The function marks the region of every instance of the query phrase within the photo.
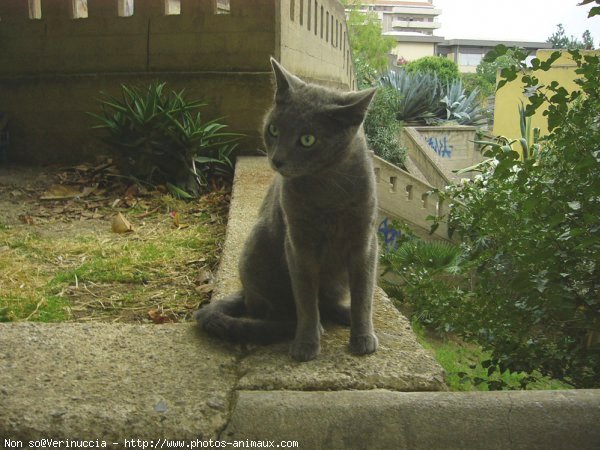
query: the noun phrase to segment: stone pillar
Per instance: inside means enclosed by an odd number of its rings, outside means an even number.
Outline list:
[[[74,17],[73,0],[42,0],[41,4],[42,12],[42,19],[50,18],[65,19],[71,19]]]
[[[212,15],[216,14],[216,0],[181,0],[181,15]]]
[[[278,7],[275,5],[281,0],[255,0],[251,2],[243,0],[230,0],[231,15],[244,16],[250,15],[259,16],[275,16],[275,12]],[[306,4],[305,9],[306,11]]]
[[[2,20],[15,19],[25,19],[29,18],[29,9],[27,0],[2,0],[0,3],[0,17]]]
[[[118,6],[119,0],[88,0],[88,15],[90,18],[103,17],[118,17]]]
[[[164,16],[166,9],[165,2],[168,0],[136,0],[134,3],[134,9],[133,16],[143,16],[147,17],[160,16]]]

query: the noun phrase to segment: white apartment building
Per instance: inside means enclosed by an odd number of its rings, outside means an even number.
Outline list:
[[[373,12],[377,14],[381,22],[384,35],[393,37],[398,44],[392,51],[397,64],[402,64],[426,56],[432,56],[436,54],[436,45],[444,41],[443,37],[434,35],[434,31],[442,25],[435,19],[442,13],[441,9],[435,8],[432,0],[416,0],[412,1],[396,0],[361,0],[361,10]]]

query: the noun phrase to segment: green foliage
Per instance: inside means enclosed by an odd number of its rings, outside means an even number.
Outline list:
[[[471,322],[460,326],[462,335],[476,339],[492,352],[491,364],[505,370],[529,372],[537,368],[543,374],[568,381],[578,387],[600,387],[600,306],[599,299],[600,277],[600,184],[596,181],[600,168],[600,115],[600,68],[598,56],[583,56],[573,50],[572,55],[578,66],[580,91],[568,92],[556,83],[541,88],[533,72],[547,69],[549,64],[533,61],[534,70],[522,77],[530,96],[521,117],[530,116],[543,101],[549,102],[545,114],[552,132],[541,144],[536,137],[511,142],[528,146],[522,157],[506,142],[490,145],[486,153],[490,159],[476,169],[481,172],[472,182],[453,187],[447,193],[453,203],[448,225],[462,236],[466,268],[474,270],[474,302],[464,302],[460,310]],[[506,71],[507,78],[516,77],[514,72]],[[524,123],[524,134],[529,133]]]
[[[583,34],[581,41],[573,36],[567,36],[562,24],[558,24],[557,29],[547,40],[546,42],[550,43],[554,49],[586,49],[590,50],[594,48],[593,40],[588,29]]]
[[[387,54],[395,47],[396,41],[391,37],[383,36],[381,24],[376,13],[361,11],[360,8],[361,3],[357,0],[345,0],[341,2],[349,9],[347,16],[347,23],[350,43],[352,47],[352,53],[354,62],[357,81],[360,88],[371,86],[377,81],[378,74],[387,70],[388,64],[388,58]]]
[[[450,273],[454,272],[460,255],[460,248],[455,245],[446,242],[438,241],[425,241],[413,238],[404,242],[395,249],[385,252],[382,257],[381,261],[384,268],[384,273],[390,272],[401,273],[414,267],[425,268],[432,274],[442,271],[446,271]]]
[[[520,110],[522,138],[511,140],[501,138],[494,142],[482,142],[487,160],[469,169],[478,173],[471,182],[467,179],[439,194],[449,205],[448,228],[462,238],[459,255],[452,259],[411,257],[413,249],[403,244],[396,255],[383,256],[382,264],[401,278],[400,286],[395,288],[401,300],[410,304],[420,321],[433,327],[439,332],[454,332],[466,340],[478,342],[490,355],[481,365],[489,375],[501,373],[503,378],[470,377],[473,383],[485,382],[492,389],[507,387],[504,374],[527,373],[517,382],[523,388],[542,376],[549,376],[577,387],[600,387],[600,186],[597,177],[600,172],[600,57],[570,51],[577,66],[579,90],[570,93],[554,82],[542,87],[534,72],[549,69],[560,54],[553,54],[548,61],[532,60],[532,71],[520,72],[527,67],[521,59],[516,66],[504,70],[499,86],[520,75],[530,99]],[[543,139],[531,127],[530,117],[543,102],[551,134]],[[507,53],[506,46],[494,50],[497,57]],[[518,50],[519,58],[527,56]]]
[[[502,372],[495,366],[490,364],[491,353],[484,351],[475,344],[465,342],[451,335],[446,336],[441,339],[427,330],[417,319],[413,318],[411,325],[420,343],[427,349],[433,352],[436,359],[443,368],[446,374],[445,380],[451,391],[484,391],[506,389],[510,390],[527,388],[528,389],[572,389],[571,385],[543,377],[537,371],[531,374],[506,371]]]
[[[384,280],[381,285],[401,302],[408,304],[421,322],[430,326],[440,332],[445,333],[452,331],[456,325],[461,319],[459,307],[467,293],[465,287],[461,287],[461,278],[456,274],[460,263],[460,248],[451,244],[432,241],[428,242],[413,238],[409,239],[399,245],[397,249],[392,249],[382,254],[380,260],[385,274],[393,273],[401,282]]]
[[[471,94],[476,88],[480,95],[478,96],[480,103],[486,102],[488,97],[494,94],[495,90],[495,82],[491,83],[484,77],[476,73],[463,73],[460,77],[462,81],[466,94]]]
[[[156,82],[145,88],[139,88],[122,85],[122,95],[120,99],[105,95],[105,99],[101,100],[102,114],[88,113],[99,122],[93,128],[106,130],[107,136],[103,139],[114,149],[116,159],[123,173],[146,182],[157,183],[168,183],[180,190],[194,195],[207,188],[210,181],[219,178],[230,178],[233,168],[230,156],[240,135],[222,131],[227,127],[217,119],[205,121],[198,110],[206,104],[199,101],[189,101],[184,98],[184,91],[164,93],[165,83]]]
[[[590,9],[588,14],[588,18],[590,18],[596,15],[600,15],[600,6],[595,6]],[[586,5],[592,3],[600,4],[600,0],[583,0],[578,4],[581,5]]]
[[[434,74],[443,85],[450,84],[461,77],[460,76],[457,64],[449,58],[436,56],[426,56],[410,62],[406,65],[406,69],[410,74],[419,73]]]
[[[397,91],[388,87],[382,87],[378,91],[369,109],[369,111],[364,123],[364,128],[369,147],[380,157],[398,166],[404,166],[407,150],[400,143],[400,135],[402,131],[402,123],[397,120],[395,110],[399,100]]]
[[[476,73],[485,80],[492,86],[496,87],[496,79],[498,70],[502,70],[502,69],[517,65],[518,61],[519,61],[517,55],[515,55],[515,49],[509,49],[503,46],[502,46],[504,50],[502,54],[496,56],[495,52],[498,47],[488,53],[476,68]]]

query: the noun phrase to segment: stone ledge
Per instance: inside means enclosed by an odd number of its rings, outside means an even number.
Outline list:
[[[353,448],[372,449],[597,449],[600,442],[600,390],[560,391],[518,391],[457,393],[433,392],[404,393],[382,390],[333,392],[241,391],[237,393],[236,405],[229,423],[220,436],[221,440],[230,441],[244,439],[283,441],[297,440],[300,448],[337,450]]]
[[[420,346],[406,318],[400,314],[383,291],[378,289],[376,293],[374,313],[375,330],[380,339],[380,347],[375,354],[363,357],[350,356],[347,347],[350,332],[347,328],[325,324],[326,331],[322,341],[322,352],[316,360],[305,363],[297,363],[291,360],[287,354],[288,343],[266,346],[252,346],[248,354],[240,361],[240,374],[238,389],[330,390],[382,388],[405,391],[431,391],[446,390],[443,371],[433,357]],[[237,161],[229,220],[223,254],[217,277],[216,299],[239,289],[237,263],[245,240],[256,219],[258,211],[273,175],[265,157],[240,157]]]
[[[72,439],[191,438],[215,436],[228,420],[231,393],[237,379],[236,365],[239,352],[230,345],[200,338],[194,327],[189,324],[158,326],[148,325],[16,323],[0,325],[0,439],[68,438]]]

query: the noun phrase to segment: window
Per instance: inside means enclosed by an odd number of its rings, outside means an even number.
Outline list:
[[[41,12],[41,4],[40,0],[28,0],[29,14],[29,18],[32,19],[41,19],[42,15]]]
[[[482,60],[484,55],[480,54],[463,53],[459,53],[458,62],[459,66],[477,66]]]
[[[217,7],[216,14],[229,14],[231,13],[231,9],[230,0],[217,0],[217,4],[216,5]]]
[[[323,38],[324,22],[324,8],[325,7],[321,6],[320,10],[320,16],[321,20],[320,27],[320,35],[321,39]]]
[[[123,17],[129,17],[133,15],[134,11],[134,5],[133,0],[119,0],[118,5],[118,16]]]
[[[87,0],[72,0],[71,7],[72,7],[71,14],[72,19],[80,19],[88,17],[88,9]]]
[[[318,33],[318,2],[315,0],[314,7],[314,34],[317,35]]]
[[[168,15],[180,15],[181,13],[181,1],[179,0],[165,0],[165,14]]]

